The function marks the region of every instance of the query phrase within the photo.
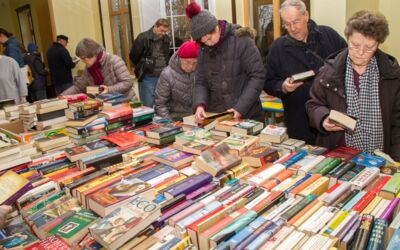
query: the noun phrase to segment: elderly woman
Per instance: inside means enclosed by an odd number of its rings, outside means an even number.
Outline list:
[[[379,50],[378,46],[384,42],[389,33],[387,20],[382,14],[365,11],[359,11],[348,20],[345,30],[345,34],[349,47],[335,55],[321,70],[315,80],[310,93],[311,99],[305,104],[310,120],[311,125],[318,129],[317,145],[333,148],[341,145],[358,149],[371,154],[375,149],[380,149],[387,153],[396,160],[400,161],[400,68],[395,58]],[[346,113],[357,118],[357,124],[354,132],[346,131],[341,127],[329,121],[328,115],[331,109]]]
[[[177,52],[173,55],[169,61],[169,65],[162,71],[156,87],[155,105],[156,113],[160,116],[172,120],[180,120],[183,116],[191,115],[194,84],[194,73],[197,64],[198,50],[198,45],[193,41],[189,41],[182,44]]]
[[[101,94],[105,94],[111,92],[117,92],[123,94],[127,100],[136,99],[136,95],[132,87],[133,83],[132,78],[128,70],[124,61],[120,57],[106,53],[101,45],[89,38],[85,38],[79,42],[76,48],[76,55],[87,65],[83,73],[82,77],[74,81],[73,86],[72,86],[60,94],[63,95],[67,95],[87,92],[86,91],[86,86],[99,86],[102,90]]]

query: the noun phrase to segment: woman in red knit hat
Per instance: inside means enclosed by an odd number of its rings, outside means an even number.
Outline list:
[[[185,116],[191,115],[195,79],[194,74],[197,64],[198,50],[199,48],[195,41],[187,41],[181,45],[179,49],[171,58],[167,67],[163,70],[157,83],[155,101],[155,109],[158,116],[172,120],[180,120]]]

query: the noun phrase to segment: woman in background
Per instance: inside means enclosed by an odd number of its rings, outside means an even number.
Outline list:
[[[61,95],[68,95],[82,93],[86,93],[86,86],[99,86],[102,90],[101,94],[106,94],[110,92],[115,92],[123,94],[126,100],[136,100],[137,98],[132,86],[133,86],[133,81],[124,61],[119,56],[106,53],[102,46],[90,38],[85,38],[79,42],[76,48],[76,55],[87,65],[83,73],[82,77],[74,81],[73,86],[64,91]]]
[[[157,115],[170,120],[180,120],[185,116],[191,115],[193,99],[194,83],[194,74],[197,64],[198,50],[199,48],[195,41],[187,41],[180,46],[177,52],[173,55],[169,61],[169,65],[162,71],[156,87],[155,108]]]

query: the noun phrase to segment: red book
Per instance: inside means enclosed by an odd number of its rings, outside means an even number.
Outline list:
[[[350,160],[357,155],[361,153],[361,151],[356,149],[346,147],[340,146],[342,147],[339,147],[326,153],[324,156],[328,157],[337,158],[341,158],[344,160],[348,161]]]
[[[102,137],[102,139],[109,141],[115,144],[120,147],[127,147],[132,145],[137,144],[143,141],[144,141],[145,137],[142,136],[134,133],[132,132],[122,132],[118,133]]]
[[[132,108],[128,107],[119,107],[117,108],[116,108],[105,110],[100,113],[100,115],[106,117],[107,120],[109,120],[124,116],[132,115],[133,111]]]
[[[283,181],[292,176],[295,173],[292,171],[287,169],[283,171],[282,171],[272,178],[266,181],[265,183],[261,184],[261,188],[262,187],[269,191],[273,188],[279,184]]]
[[[60,250],[72,250],[72,249],[63,239],[56,235],[52,235],[44,239],[39,242],[33,244],[23,249],[26,250],[51,250],[55,249]]]
[[[375,198],[376,194],[376,193],[371,192],[367,192],[351,209],[352,210],[359,213],[363,210],[364,210],[367,205]]]
[[[370,191],[373,193],[378,194],[386,183],[391,179],[391,176],[383,176],[381,179],[380,177],[376,183],[372,183],[371,186],[374,188]]]

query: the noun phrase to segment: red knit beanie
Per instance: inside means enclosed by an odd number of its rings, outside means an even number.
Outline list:
[[[186,42],[185,42],[180,46],[178,50],[178,54],[179,58],[185,58],[183,59],[193,58],[197,58],[198,56],[198,52],[199,48],[197,43],[194,41],[188,41]]]

